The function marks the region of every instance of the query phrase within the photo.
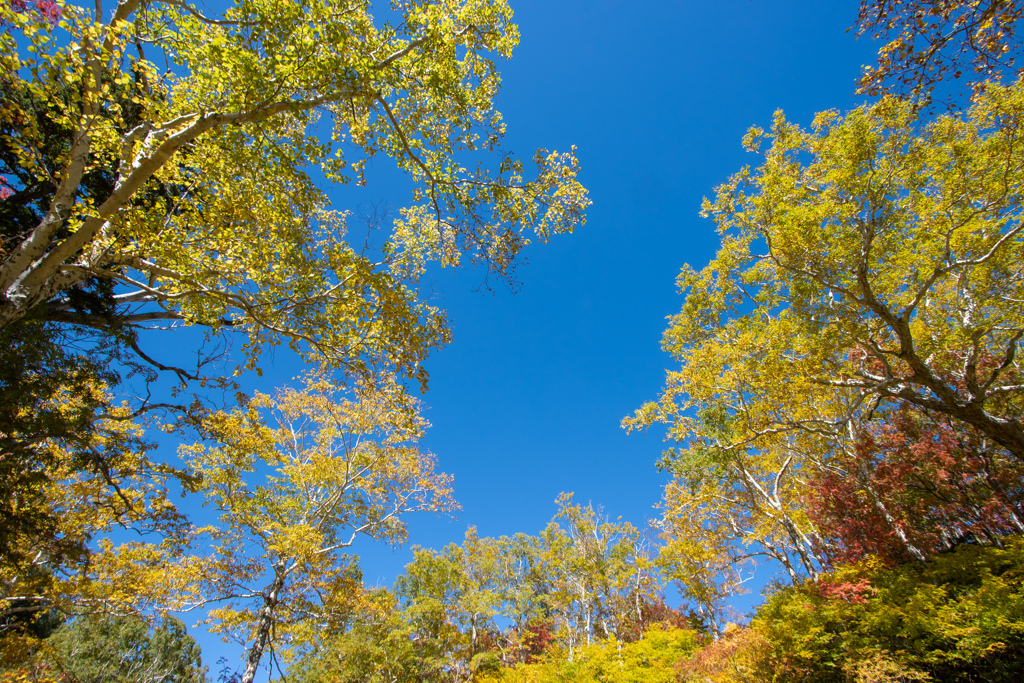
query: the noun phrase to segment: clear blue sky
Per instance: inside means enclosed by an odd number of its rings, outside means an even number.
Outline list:
[[[618,426],[622,418],[658,393],[671,360],[658,346],[667,317],[681,306],[673,281],[683,263],[704,266],[718,246],[713,224],[697,215],[702,197],[754,158],[739,143],[749,125],[767,125],[779,107],[793,120],[807,125],[817,110],[856,107],[855,78],[874,53],[871,43],[846,32],[856,19],[858,0],[645,0],[511,0],[523,39],[512,60],[503,65],[504,86],[497,103],[508,125],[507,148],[528,159],[538,147],[565,149],[575,144],[593,204],[584,229],[528,249],[515,295],[502,285],[481,294],[482,271],[437,272],[424,283],[452,320],[454,342],[429,360],[430,391],[424,398],[433,427],[426,440],[443,470],[455,476],[455,493],[463,509],[456,519],[410,518],[410,543],[435,548],[460,540],[470,524],[486,536],[538,532],[553,515],[556,494],[566,490],[640,526],[655,514],[665,476],[654,468],[662,448],[661,432],[629,436]],[[366,544],[353,549],[362,556],[366,582],[389,584],[411,558],[410,549],[373,548]],[[375,182],[371,171],[363,202],[385,201],[397,208],[409,198]],[[295,369],[285,360],[260,383],[264,391],[289,380]],[[217,656],[239,654],[203,637],[204,659],[215,673]],[[343,202],[339,190],[337,209],[357,208]]]
[[[467,525],[475,525],[483,536],[539,531],[553,514],[556,494],[567,490],[639,525],[655,512],[665,477],[654,468],[663,446],[660,433],[625,435],[619,420],[658,393],[671,360],[658,346],[667,317],[681,306],[673,281],[684,263],[702,267],[713,255],[718,243],[713,223],[698,216],[702,197],[756,156],[743,151],[740,140],[751,124],[768,125],[776,108],[805,125],[820,109],[856,107],[854,79],[874,53],[870,42],[845,31],[855,22],[858,3],[785,0],[647,0],[511,0],[523,39],[512,60],[503,66],[504,86],[497,103],[508,124],[508,148],[527,158],[538,147],[565,149],[575,143],[593,203],[584,229],[528,249],[517,293],[498,286],[493,293],[477,292],[483,272],[438,273],[433,279],[434,300],[449,311],[454,333],[452,345],[430,358],[431,386],[425,400],[433,427],[426,441],[445,471],[455,475],[455,493],[464,510],[455,522],[413,519],[411,542],[433,548],[460,539]],[[364,554],[367,581],[390,580],[411,557],[409,551]]]

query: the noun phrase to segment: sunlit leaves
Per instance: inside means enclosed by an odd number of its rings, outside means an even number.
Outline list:
[[[418,404],[404,388],[385,377],[372,384],[362,384],[350,395],[321,377],[310,376],[301,390],[285,389],[273,397],[257,394],[244,409],[207,415],[202,427],[209,443],[183,447],[182,452],[202,481],[207,500],[219,515],[218,525],[196,531],[196,539],[213,545],[213,554],[186,557],[169,570],[165,587],[169,604],[221,604],[209,614],[217,631],[236,634],[250,643],[246,677],[254,674],[264,648],[272,638],[278,651],[308,648],[324,623],[343,621],[361,594],[360,576],[354,558],[344,554],[360,535],[399,544],[405,537],[405,514],[415,511],[445,512],[453,507],[449,477],[434,471],[434,458],[416,446],[427,424],[418,414]]]
[[[847,567],[819,581],[777,591],[760,610],[752,625],[764,637],[760,668],[786,676],[801,675],[810,680],[832,680],[842,677],[864,680],[931,680],[968,681],[979,677],[997,681],[1015,681],[1024,640],[1024,605],[1019,560],[1021,551],[1020,538],[1012,538],[1003,549],[965,546],[937,557],[927,566],[912,564],[887,571],[870,562]]]
[[[11,87],[40,103],[65,98],[45,114],[68,133],[69,142],[57,156],[43,154],[35,113],[5,105],[3,115],[10,124],[5,143],[53,196],[45,215],[33,230],[12,236],[0,273],[0,284],[7,293],[0,324],[12,324],[38,303],[62,300],[68,289],[91,277],[112,279],[132,293],[123,302],[147,306],[149,316],[247,333],[248,367],[256,367],[265,347],[287,341],[299,352],[355,375],[380,369],[423,381],[422,359],[447,338],[443,317],[419,301],[413,283],[429,261],[455,265],[464,254],[507,277],[531,231],[543,239],[581,223],[588,202],[573,154],[538,153],[536,179],[525,177],[521,162],[507,157],[493,176],[485,158],[500,142],[505,129],[492,105],[501,80],[492,58],[509,56],[519,37],[505,2],[397,2],[394,23],[376,22],[365,3],[312,0],[300,4],[246,0],[214,18],[187,4],[123,1],[107,24],[80,8],[70,8],[58,27],[30,14],[8,11],[4,19],[46,54],[45,67],[10,44]],[[375,155],[386,155],[416,183],[412,202],[378,254],[344,237],[344,215],[333,210],[312,177],[321,172],[338,182],[363,181],[364,163]],[[83,178],[98,169],[117,169],[115,187],[94,197],[82,191]],[[154,67],[151,51],[162,52],[172,69]]]
[[[1021,49],[1017,34],[1023,9],[1019,2],[1000,0],[913,0],[862,0],[858,20],[858,34],[889,40],[880,47],[877,66],[865,67],[860,83],[861,91],[875,95],[892,92],[930,99],[936,86],[962,79],[981,91],[986,81],[998,77],[1013,67]]]
[[[777,114],[769,132],[753,129],[744,143],[763,157],[760,167],[742,170],[719,188],[702,210],[717,223],[722,245],[714,261],[699,271],[685,266],[678,281],[685,300],[680,313],[672,317],[662,343],[680,364],[669,372],[661,400],[645,405],[624,424],[630,428],[664,422],[674,447],[662,462],[675,476],[665,495],[665,560],[688,594],[710,612],[738,581],[737,567],[753,556],[777,559],[793,579],[816,575],[844,542],[837,530],[853,498],[876,526],[873,539],[889,538],[893,552],[923,560],[937,545],[913,539],[956,535],[960,516],[943,514],[937,498],[975,501],[990,511],[962,515],[976,531],[991,522],[996,535],[1013,530],[1018,494],[996,493],[1010,470],[1003,456],[1024,457],[1018,349],[1024,330],[1024,291],[1020,138],[1024,85],[989,86],[969,112],[922,121],[913,104],[891,98],[847,113],[823,112],[806,131]],[[861,436],[886,433],[878,423],[899,406],[922,419],[962,426],[987,443],[969,464],[958,460],[948,476],[962,478],[952,488],[922,455],[912,462],[877,441],[857,444]],[[916,478],[941,494],[919,507],[898,490]],[[901,485],[883,473],[890,464],[904,472]],[[834,510],[834,517],[808,513],[818,505]],[[934,434],[919,444],[923,448],[940,438]]]

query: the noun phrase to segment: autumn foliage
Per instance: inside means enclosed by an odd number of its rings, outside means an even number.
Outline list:
[[[364,539],[405,544],[410,514],[453,512],[452,482],[423,444],[427,356],[450,340],[449,321],[420,288],[430,268],[477,264],[508,282],[526,245],[582,226],[589,201],[574,152],[537,151],[530,161],[499,153],[493,170],[465,159],[498,152],[506,131],[494,104],[501,80],[496,60],[510,57],[520,38],[506,0],[395,0],[388,22],[375,21],[368,2],[243,0],[216,17],[190,2],[123,0],[95,10],[51,0],[0,0],[0,636],[0,681],[135,680],[121,669],[134,662],[152,679],[202,680],[198,648],[170,612],[198,613],[209,630],[240,643],[244,662],[224,679],[251,683],[270,659],[287,680],[400,683],[1017,681],[1024,666],[1024,254],[1024,80],[1014,80],[1024,4],[1013,0],[861,0],[857,31],[883,41],[859,85],[872,99],[850,112],[822,111],[805,127],[780,113],[743,139],[758,161],[725,180],[702,205],[722,239],[712,262],[678,274],[682,302],[662,338],[675,363],[660,394],[623,422],[628,429],[666,427],[665,484],[658,521],[642,529],[562,493],[551,523],[538,533],[484,538],[471,526],[460,544],[420,548],[391,587],[365,585],[355,553]],[[373,157],[403,174],[412,194],[376,243],[352,241],[346,212],[332,206],[321,181],[363,184]],[[147,353],[142,340],[158,326],[200,328],[217,351],[197,353],[196,367],[173,367]],[[312,368],[273,392],[237,393],[236,377],[269,365],[268,350],[284,343]],[[766,600],[744,624],[729,604],[766,566],[775,572]],[[154,398],[161,376],[173,379],[166,403]],[[207,509],[190,518],[178,495]],[[218,350],[238,337],[240,354]],[[939,95],[954,105],[936,114]]]
[[[886,41],[879,51],[877,65],[865,67],[860,83],[861,91],[877,96],[883,93],[897,93],[930,97],[938,84],[961,79],[972,82],[980,89],[986,81],[1004,75],[1014,66],[1019,55],[1020,45],[1017,35],[1024,8],[1020,2],[1001,0],[862,0],[858,20],[858,33]]]
[[[873,555],[895,563],[913,559],[897,532],[901,532],[909,543],[929,556],[951,549],[964,542],[999,544],[1004,536],[1024,533],[1022,518],[1024,469],[1021,462],[986,440],[968,427],[903,405],[861,431],[851,454],[834,468],[811,473],[806,501],[810,514],[822,534],[830,540],[826,545],[831,563],[857,562]],[[860,473],[852,478],[838,472]],[[883,505],[890,518],[880,511]]]

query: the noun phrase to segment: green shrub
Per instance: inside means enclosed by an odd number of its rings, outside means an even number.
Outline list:
[[[759,610],[752,626],[767,642],[758,663],[766,680],[791,681],[902,681],[909,680],[1018,682],[1024,666],[1024,539],[1013,538],[1002,548],[965,545],[934,557],[926,564],[907,564],[891,570],[870,561],[840,569],[815,581],[777,590]]]

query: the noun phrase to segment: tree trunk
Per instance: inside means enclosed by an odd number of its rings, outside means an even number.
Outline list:
[[[259,667],[262,656],[269,641],[275,618],[274,610],[279,603],[279,594],[286,580],[285,566],[283,562],[279,562],[274,566],[275,576],[264,597],[264,606],[261,611],[253,643],[248,650],[246,657],[246,668],[241,679],[241,683],[252,683]]]
[[[868,491],[871,496],[875,508],[881,513],[891,529],[897,535],[905,549],[914,559],[921,563],[927,563],[927,558],[924,552],[914,544],[903,530],[900,524],[892,515],[876,491],[867,478],[867,474],[862,472],[860,477],[862,486]]]

